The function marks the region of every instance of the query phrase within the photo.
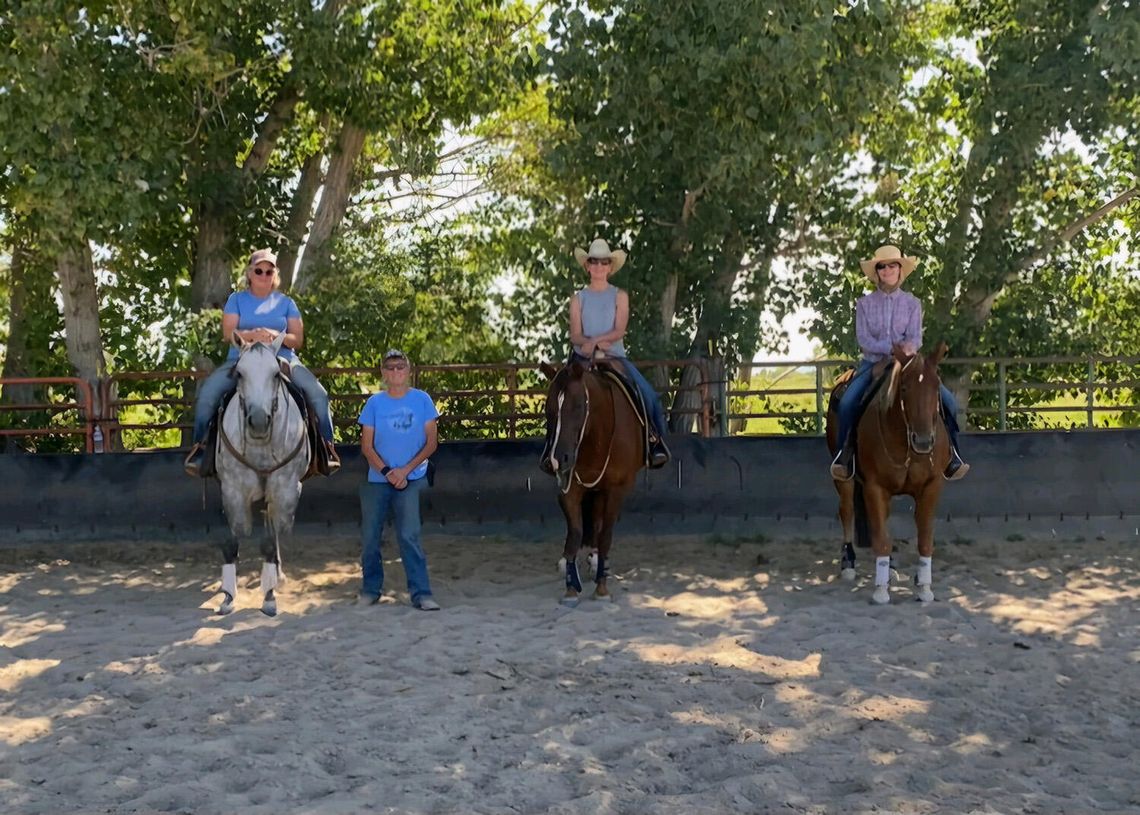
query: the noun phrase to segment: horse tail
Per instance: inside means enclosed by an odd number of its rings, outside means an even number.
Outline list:
[[[868,548],[872,545],[864,497],[863,485],[857,477],[854,483],[854,495],[853,500],[855,516],[854,533],[854,542],[857,547]]]

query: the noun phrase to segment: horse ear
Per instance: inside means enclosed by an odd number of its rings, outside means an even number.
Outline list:
[[[902,346],[895,344],[892,349],[892,354],[895,360],[901,364],[905,364],[911,355],[907,354],[905,350]]]
[[[557,374],[557,369],[548,362],[542,361],[539,366],[542,373],[546,376],[548,380],[553,380]]]
[[[243,338],[239,336],[238,332],[236,330],[231,333],[231,344],[239,350],[239,351],[244,350],[247,344]]]
[[[572,375],[575,379],[580,378],[583,376],[587,369],[578,359],[575,359],[569,367]]]
[[[945,341],[940,341],[933,352],[928,358],[934,365],[938,365],[948,352],[949,348]]]
[[[286,336],[286,332],[282,331],[276,335],[272,343],[272,349],[275,355],[279,352],[284,343]]]

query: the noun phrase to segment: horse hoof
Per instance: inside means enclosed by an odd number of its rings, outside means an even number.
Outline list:
[[[565,577],[566,573],[566,564],[567,562],[565,557],[559,559],[558,564],[558,569],[560,576]]]
[[[593,600],[607,603],[611,603],[613,599],[612,595],[608,594],[598,594],[596,593],[591,596]]]
[[[266,601],[261,608],[262,613],[269,617],[273,617],[277,615],[277,605],[275,601]]]
[[[881,605],[890,603],[890,596],[889,589],[885,586],[877,586],[874,590],[872,597],[872,603]]]
[[[574,608],[578,606],[581,598],[577,596],[564,596],[560,601],[561,605],[570,608]]]
[[[924,586],[919,586],[915,597],[916,601],[923,603],[928,603],[933,602],[935,598],[930,586],[925,584]]]
[[[854,581],[856,577],[856,571],[854,567],[845,567],[841,569],[840,575],[842,580],[847,581]]]

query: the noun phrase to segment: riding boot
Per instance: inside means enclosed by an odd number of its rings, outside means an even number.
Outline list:
[[[841,447],[830,466],[830,473],[833,479],[840,481],[850,481],[854,476],[854,452],[852,444],[849,441]]]
[[[955,444],[951,446],[951,458],[944,472],[944,478],[949,481],[955,481],[964,477],[970,469],[970,465],[963,460]]]
[[[193,477],[201,477],[201,469],[205,453],[205,446],[200,442],[195,442],[185,459],[184,464],[184,471],[189,475]]]
[[[655,434],[650,434],[649,465],[650,469],[658,469],[665,466],[671,459],[671,454],[664,441],[661,437]]]
[[[327,461],[326,466],[327,472],[322,473],[326,476],[330,476],[336,473],[341,467],[341,462],[333,442],[327,440],[323,440],[327,453]]]

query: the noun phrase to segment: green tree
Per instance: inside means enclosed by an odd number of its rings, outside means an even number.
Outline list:
[[[897,104],[879,111],[866,144],[873,163],[870,174],[845,187],[827,225],[833,240],[830,267],[810,276],[805,300],[819,313],[815,331],[831,351],[855,354],[852,301],[865,284],[854,260],[891,241],[924,260],[907,285],[926,302],[926,336],[949,341],[954,356],[1035,355],[1107,351],[1104,321],[1123,317],[1114,306],[1133,301],[1134,282],[1123,277],[1140,262],[1140,247],[1132,238],[1137,215],[1138,65],[1140,22],[1127,4],[1058,0],[1027,2],[929,3],[926,8],[927,36],[914,42],[919,59]]]
[[[899,31],[890,24],[901,11],[879,3],[839,9],[830,3],[702,2],[563,3],[551,14],[547,62],[551,116],[558,123],[540,147],[544,169],[535,173],[529,197],[538,219],[553,220],[546,243],[532,252],[533,262],[519,269],[529,301],[537,295],[554,306],[523,305],[524,318],[548,317],[563,327],[565,301],[581,281],[569,258],[570,249],[600,234],[632,251],[618,281],[632,295],[631,343],[637,356],[711,355],[732,361],[751,357],[761,342],[760,314],[766,302],[772,260],[784,252],[820,188],[847,163],[851,144],[860,131],[859,113],[898,86],[903,76],[894,44]]]

